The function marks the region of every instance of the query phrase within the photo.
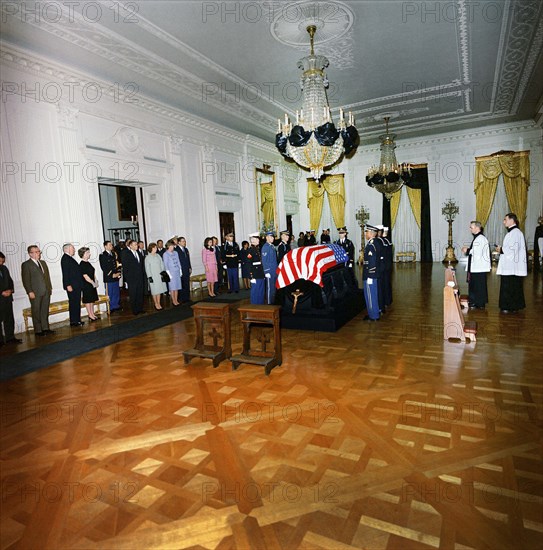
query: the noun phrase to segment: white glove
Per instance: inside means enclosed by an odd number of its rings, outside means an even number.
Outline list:
[[[223,265],[223,269],[225,269],[226,271],[227,267],[226,265],[225,265]]]
[[[257,283],[256,282],[256,279],[250,279],[250,283],[253,284]]]
[[[271,278],[271,274],[270,273],[266,273],[265,276],[267,279]]]

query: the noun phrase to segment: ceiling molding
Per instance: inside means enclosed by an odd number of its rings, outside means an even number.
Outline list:
[[[119,114],[119,109],[114,109],[101,108],[95,103],[90,104],[84,101],[72,101],[69,106],[77,108],[79,112],[108,119],[128,126],[132,126],[158,134],[168,136],[174,133],[183,133],[177,128],[172,127],[172,120],[188,129],[198,129],[212,136],[218,136],[238,142],[246,141],[246,135],[168,106],[140,95],[136,108],[161,117],[167,125],[159,125],[147,123],[138,118]],[[111,90],[111,84],[73,70],[71,67],[64,66],[39,57],[32,53],[20,50],[11,46],[3,45],[0,51],[0,60],[7,65],[24,72],[50,80],[54,78],[59,82],[84,84],[91,83],[101,87],[104,96],[113,99],[115,92]],[[255,147],[279,155],[273,143],[263,140],[253,135],[249,143]],[[198,145],[206,144],[206,140],[183,135],[184,139]],[[118,99],[122,100],[126,95],[123,91],[119,91]]]

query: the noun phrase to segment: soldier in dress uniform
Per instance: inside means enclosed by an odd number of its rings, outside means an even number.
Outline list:
[[[309,246],[318,244],[317,243],[316,240],[316,230],[313,229],[309,231],[309,235],[307,236],[307,240],[306,245],[310,245]]]
[[[287,230],[285,230],[280,232],[280,242],[277,248],[277,262],[280,263],[284,256],[291,250],[290,241],[290,232]]]
[[[369,321],[378,321],[380,316],[379,310],[378,295],[380,254],[375,244],[377,234],[378,230],[375,226],[367,224],[365,227],[365,232],[366,244],[364,253],[363,280],[364,295],[366,303],[367,314],[363,319]]]
[[[226,269],[228,285],[228,293],[239,293],[239,273],[240,251],[238,243],[234,241],[234,233],[228,233],[226,236],[226,240],[222,247],[222,254],[221,258],[223,265]]]
[[[349,257],[349,267],[353,267],[354,260],[355,250],[353,242],[349,239],[347,237],[348,232],[346,227],[341,227],[343,228],[338,228],[339,238],[335,244],[337,244],[343,248]]]
[[[380,270],[379,277],[378,298],[380,314],[385,313],[386,309],[385,288],[386,272],[385,274],[386,266],[385,258],[387,254],[387,246],[388,246],[383,237],[384,227],[383,225],[377,225],[378,232],[375,244],[378,250],[380,249],[380,259],[379,266]]]
[[[277,277],[276,271],[278,266],[277,257],[277,252],[273,244],[275,237],[274,231],[270,231],[265,234],[266,241],[261,249],[263,267],[266,280],[266,304],[274,304],[275,294],[275,285]]]
[[[384,306],[389,307],[392,303],[392,280],[391,282],[393,265],[393,246],[391,241],[388,236],[389,228],[385,226],[383,229],[383,240],[385,244],[384,264],[383,279],[382,283],[384,287]]]
[[[330,230],[331,229],[324,229],[320,237],[320,243],[323,244],[327,244],[331,243]]]
[[[249,235],[250,241],[250,246],[247,253],[247,257],[249,264],[250,279],[251,285],[250,300],[251,304],[264,304],[265,288],[265,279],[260,246],[260,236],[258,232],[256,232]]]

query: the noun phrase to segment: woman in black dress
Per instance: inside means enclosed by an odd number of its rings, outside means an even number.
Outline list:
[[[95,270],[93,266],[89,261],[90,255],[90,249],[86,247],[82,247],[78,251],[81,261],[79,265],[84,281],[82,291],[82,302],[85,304],[90,322],[98,320],[94,313],[94,304],[98,299],[98,295],[97,290],[98,282],[95,277]]]

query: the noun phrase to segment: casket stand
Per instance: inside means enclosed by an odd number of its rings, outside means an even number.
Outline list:
[[[329,332],[335,332],[358,314],[365,310],[365,303],[363,291],[359,289],[352,269],[342,265],[327,270],[322,277],[323,287],[304,279],[299,279],[290,285],[277,290],[275,303],[281,305],[281,328]],[[296,303],[295,312],[293,312],[295,301]],[[295,294],[299,294],[296,301]]]

